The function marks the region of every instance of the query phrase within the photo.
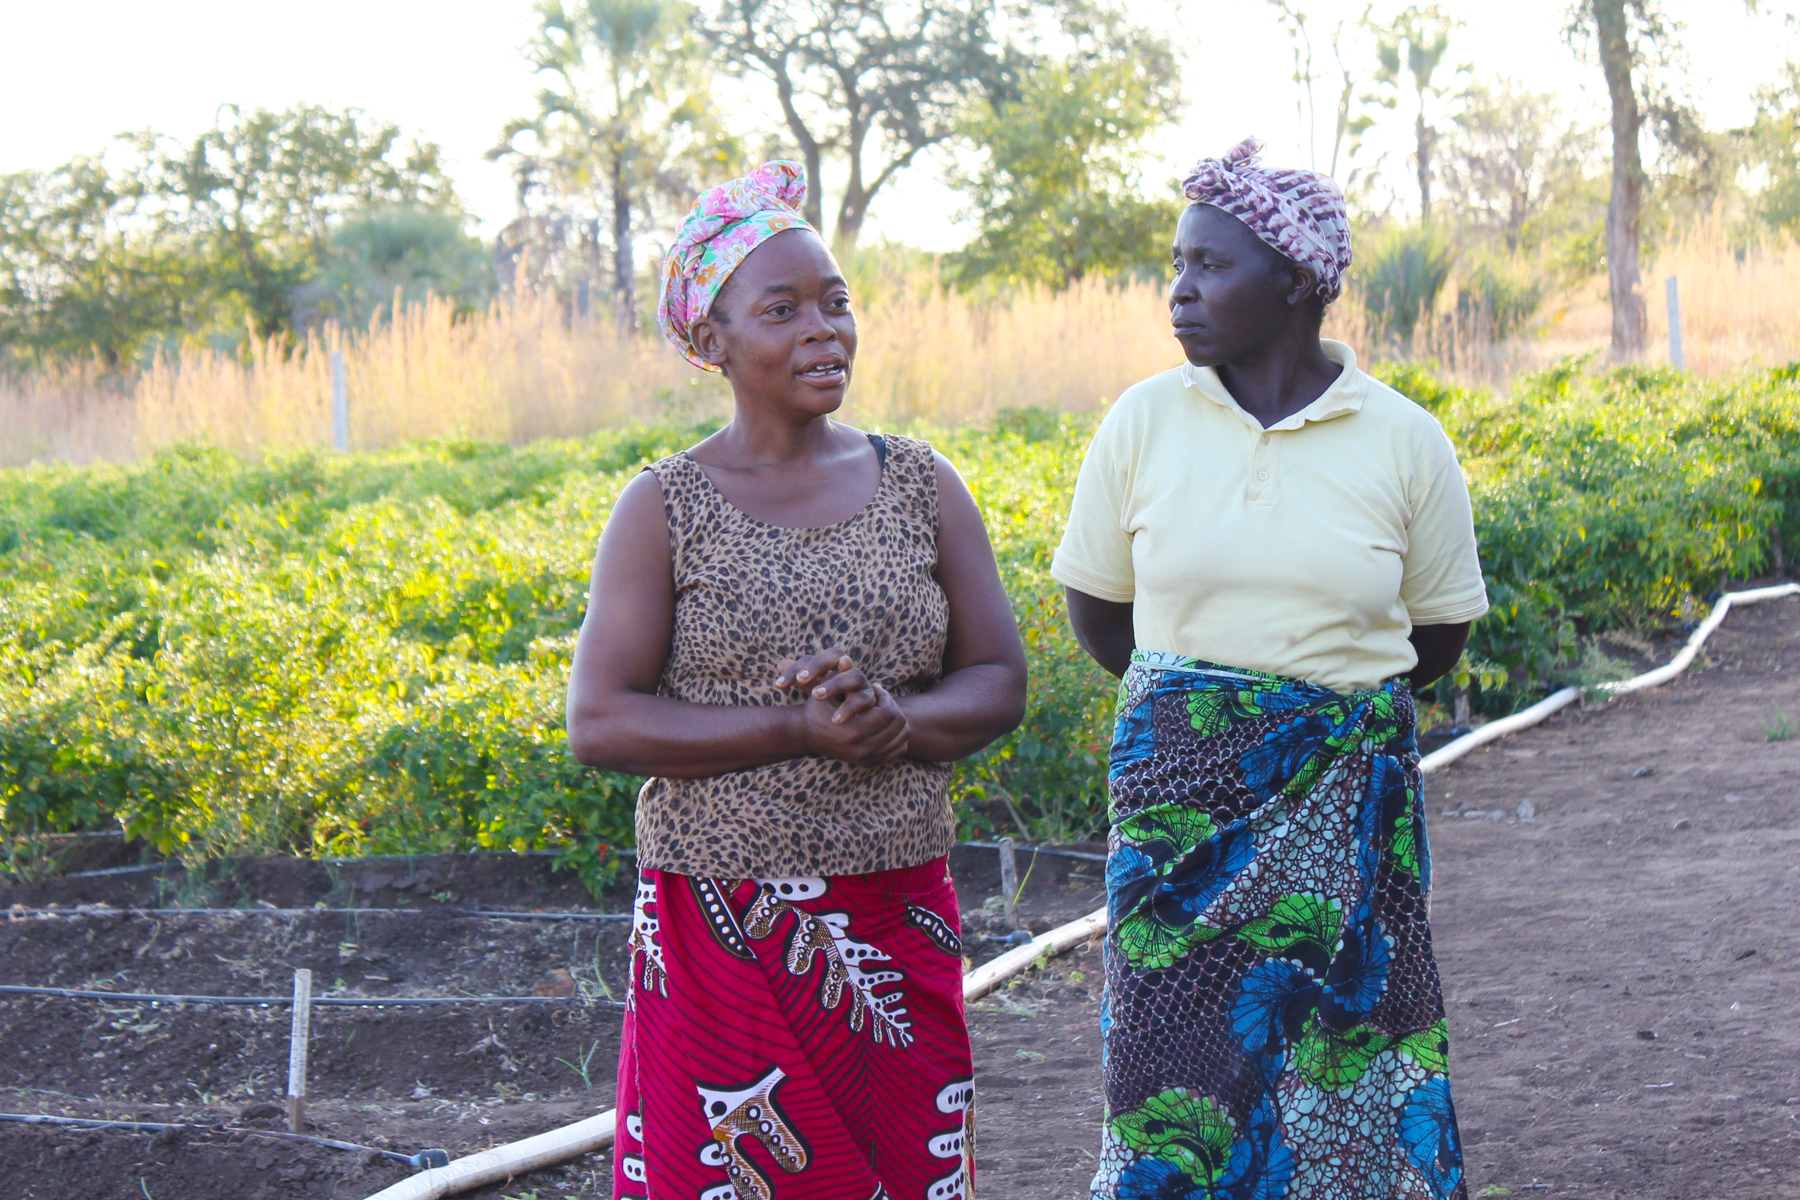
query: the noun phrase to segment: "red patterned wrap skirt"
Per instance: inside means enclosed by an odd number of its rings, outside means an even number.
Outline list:
[[[974,1145],[972,1061],[963,1008],[960,918],[945,858],[914,867],[853,876],[719,880],[645,869],[640,874],[631,941],[630,984],[618,1075],[614,1197],[624,1200],[973,1200]]]

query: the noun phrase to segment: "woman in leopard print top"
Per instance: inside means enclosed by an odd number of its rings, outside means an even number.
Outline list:
[[[1025,656],[977,508],[955,469],[921,440],[872,437],[832,421],[850,382],[858,337],[846,282],[827,248],[792,208],[805,183],[792,164],[774,164],[701,196],[668,258],[660,323],[695,365],[724,371],[736,397],[733,422],[687,451],[654,464],[623,489],[601,541],[569,685],[570,748],[583,763],[651,776],[638,802],[639,894],[619,1077],[615,1197],[785,1200],[822,1197],[965,1198],[973,1195],[973,1085],[961,1000],[959,921],[945,862],[955,831],[946,791],[951,764],[1014,728],[1024,712]]]

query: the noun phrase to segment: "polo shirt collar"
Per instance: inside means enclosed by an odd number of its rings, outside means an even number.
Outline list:
[[[1268,431],[1300,429],[1308,421],[1324,421],[1360,411],[1367,391],[1367,376],[1358,370],[1356,357],[1351,347],[1341,342],[1322,338],[1320,344],[1327,358],[1341,365],[1339,377],[1326,391],[1303,409],[1268,427]],[[1182,381],[1214,402],[1234,412],[1260,433],[1265,428],[1241,407],[1223,384],[1214,368],[1184,364],[1180,369]]]

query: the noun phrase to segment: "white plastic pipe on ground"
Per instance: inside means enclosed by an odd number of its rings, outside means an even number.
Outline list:
[[[1663,684],[1677,677],[1688,668],[1704,643],[1718,627],[1733,606],[1800,594],[1800,584],[1789,583],[1780,585],[1725,594],[1718,600],[1705,620],[1697,627],[1684,647],[1666,664],[1625,681],[1596,685],[1593,690],[1619,695]],[[1420,762],[1420,771],[1428,773],[1441,769],[1473,750],[1504,736],[1539,723],[1555,712],[1579,700],[1583,694],[1580,688],[1571,687],[1560,690],[1539,703],[1508,717],[1493,721],[1423,757]]]
[[[427,1169],[376,1194],[371,1200],[437,1200],[492,1183],[503,1183],[516,1176],[611,1146],[615,1135],[615,1111],[608,1110],[594,1117],[513,1143],[504,1144],[455,1161],[442,1168]]]
[[[371,1196],[367,1200],[437,1200],[611,1146],[615,1131],[615,1113],[609,1110],[586,1120],[521,1141],[495,1147],[437,1169],[429,1169]],[[1108,911],[1102,909],[1052,930],[978,968],[964,978],[965,1003],[986,995],[1001,983],[1031,966],[1039,958],[1057,954],[1106,931]],[[1800,594],[1800,584],[1792,583],[1725,594],[1671,662],[1631,679],[1598,686],[1595,690],[1624,694],[1665,683],[1682,673],[1733,606]],[[1538,723],[1581,698],[1581,689],[1570,686],[1523,711],[1490,723],[1420,759],[1420,770],[1426,773],[1438,771],[1479,746]]]

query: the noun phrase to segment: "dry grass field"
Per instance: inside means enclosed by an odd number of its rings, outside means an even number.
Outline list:
[[[200,438],[240,451],[330,442],[330,351],[344,353],[353,449],[376,449],[418,437],[457,436],[517,444],[640,420],[693,422],[726,412],[730,395],[719,377],[692,370],[653,334],[622,341],[605,320],[569,320],[563,306],[549,297],[524,297],[463,321],[439,301],[406,308],[399,319],[360,335],[335,330],[291,349],[270,342],[247,355],[197,351],[121,378],[75,367],[0,381],[0,467],[38,461],[126,460],[171,442]],[[867,424],[953,424],[1023,405],[1076,411],[1107,402],[1128,384],[1180,361],[1165,324],[1161,288],[1153,283],[1080,285],[1063,293],[976,297],[936,287],[928,269],[887,269],[878,262],[860,271],[862,342],[848,419]],[[1737,254],[1717,229],[1704,228],[1664,249],[1646,270],[1653,363],[1666,361],[1667,328],[1662,279],[1673,273],[1681,279],[1687,365],[1702,374],[1719,374],[1741,364],[1782,362],[1800,356],[1800,281],[1794,244],[1781,242]],[[1412,350],[1460,381],[1505,389],[1512,378],[1577,353],[1605,357],[1611,319],[1602,278],[1548,302],[1528,335],[1497,342],[1478,340],[1444,319],[1425,323]],[[1351,293],[1328,313],[1327,332],[1369,353],[1370,323]]]

